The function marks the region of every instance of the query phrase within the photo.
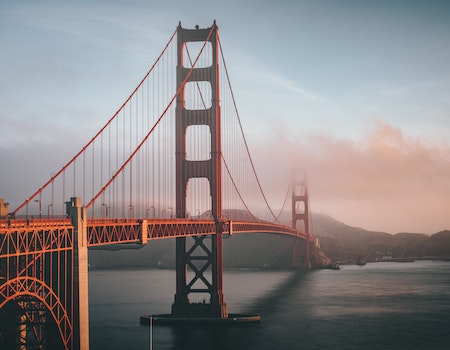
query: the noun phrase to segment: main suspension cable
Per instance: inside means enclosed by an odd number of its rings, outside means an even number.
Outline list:
[[[170,101],[155,123],[151,129],[140,143],[127,159],[111,178],[102,188],[91,200],[86,206],[86,208],[90,207],[97,199],[125,168],[129,164],[140,149],[159,124],[162,119],[166,114],[169,109],[178,96],[184,88],[193,71],[195,66],[212,34],[214,27],[213,26],[200,51],[193,65],[187,74],[184,80],[177,90],[175,94]]]
[[[222,160],[226,170],[230,178],[232,184],[236,192],[242,203],[250,215],[255,219],[256,219],[256,217],[251,211],[248,206],[239,190],[230,170],[222,152],[221,155]],[[197,89],[199,93],[204,110],[205,108],[206,110],[206,105],[204,97],[199,85],[198,80],[196,83]],[[190,53],[188,47],[186,47],[186,50],[191,67],[193,64]]]
[[[282,214],[283,213],[285,209],[285,204],[286,206],[288,196],[291,191],[292,185],[293,184],[289,183],[285,196],[284,201],[282,207],[279,212],[276,218],[276,222],[280,222],[279,219]]]
[[[258,175],[257,175],[253,160],[251,156],[246,138],[243,129],[241,121],[233,91],[230,80],[221,44],[220,39],[219,40],[219,46],[222,58],[224,65],[227,81],[229,86],[232,99],[235,110],[237,116],[238,122],[243,139],[247,154],[255,177],[260,191],[265,203],[271,214],[275,222],[279,222],[277,217],[270,206],[261,185]]]
[[[84,147],[65,165],[31,196],[15,209],[12,214],[16,214],[20,210],[28,204],[39,194],[52,183],[53,183],[56,178],[63,173],[71,164],[75,162],[78,157],[85,152],[85,151],[97,138],[116,118],[132,98],[157,65],[161,58],[165,53],[176,35],[177,31],[175,31],[169,40],[161,53],[150,69],[134,90],[117,111]]]

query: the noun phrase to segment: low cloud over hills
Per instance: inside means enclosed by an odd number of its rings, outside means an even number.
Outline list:
[[[314,214],[313,218],[315,234],[320,240],[322,250],[331,258],[338,261],[355,261],[359,256],[363,256],[368,260],[375,260],[390,257],[394,258],[411,257],[419,258],[430,257],[450,257],[450,231],[446,230],[436,233],[430,236],[424,234],[414,233],[403,233],[391,234],[380,232],[369,231],[361,228],[349,226],[328,216],[320,214]]]

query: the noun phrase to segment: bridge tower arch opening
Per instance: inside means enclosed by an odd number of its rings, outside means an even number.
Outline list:
[[[2,233],[2,254],[0,260],[0,327],[3,331],[7,328],[14,327],[14,338],[1,334],[7,344],[15,343],[18,348],[57,349],[89,349],[88,278],[86,223],[86,209],[82,207],[80,198],[73,198],[67,203],[67,213],[72,222],[50,222],[36,224],[20,221],[11,223]],[[6,319],[6,326],[2,321]]]
[[[42,298],[38,298],[27,291],[16,296],[12,296],[5,302],[0,310],[0,322],[1,340],[0,344],[6,349],[11,349],[15,348],[20,349],[62,349],[68,344],[64,344],[69,340],[64,338],[63,328],[54,317],[56,313],[62,314],[62,310],[51,310],[51,308]],[[68,321],[66,317],[64,321]],[[26,281],[21,281],[26,284]]]
[[[208,180],[209,187],[211,215],[216,223],[216,233],[209,237],[203,236],[192,237],[189,245],[186,237],[176,238],[176,292],[172,310],[172,316],[186,318],[206,317],[219,318],[228,318],[228,310],[223,296],[222,252],[222,209],[221,128],[218,41],[218,29],[215,21],[212,27],[204,29],[185,29],[179,24],[177,31],[177,86],[180,91],[177,97],[176,114],[176,218],[187,218],[187,199],[188,183],[190,179],[203,178]],[[187,129],[192,128],[202,128],[206,126],[209,130],[209,140],[210,154],[208,159],[193,159],[187,157]],[[209,294],[209,300],[193,303],[189,300],[196,294]]]

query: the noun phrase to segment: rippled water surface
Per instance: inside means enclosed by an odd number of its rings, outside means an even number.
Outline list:
[[[226,299],[231,313],[259,313],[262,318],[261,324],[221,327],[182,327],[156,326],[152,328],[152,349],[383,349],[450,349],[450,262],[436,261],[417,261],[413,263],[370,263],[365,266],[344,266],[340,271],[324,270],[300,273],[281,271],[226,270],[224,278]],[[92,270],[89,274],[91,349],[150,349],[149,327],[139,325],[139,315],[144,314],[170,313],[175,287],[175,272],[170,270],[142,269],[121,269],[117,270]]]

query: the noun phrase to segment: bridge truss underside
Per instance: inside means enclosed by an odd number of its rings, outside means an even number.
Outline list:
[[[78,332],[79,315],[74,310],[77,306],[76,287],[79,283],[76,271],[77,259],[74,249],[76,245],[75,235],[76,231],[71,219],[53,220],[42,219],[25,221],[15,220],[9,222],[5,220],[0,221],[0,327],[6,349],[21,345],[30,348],[64,348],[69,349],[78,348],[73,335]],[[271,233],[287,235],[301,241],[309,242],[310,236],[292,228],[265,222],[229,221],[216,222],[212,219],[199,220],[191,219],[86,219],[86,247],[131,243],[145,244],[150,240],[184,237],[193,237],[196,243],[189,249],[203,249],[202,254],[189,254],[193,257],[187,262],[195,274],[192,284],[204,283],[205,287],[197,288],[199,292],[208,287],[210,282],[202,280],[203,272],[210,268],[210,262],[204,258],[209,256],[210,252],[205,243],[205,238],[214,236],[218,227],[226,235],[249,233]]]
[[[69,220],[65,222],[48,221],[32,222],[24,222],[16,221],[12,224],[1,224],[0,229],[0,327],[2,331],[2,340],[6,348],[46,349],[59,348],[71,349],[72,345],[74,316],[73,312],[73,239],[74,229]]]

